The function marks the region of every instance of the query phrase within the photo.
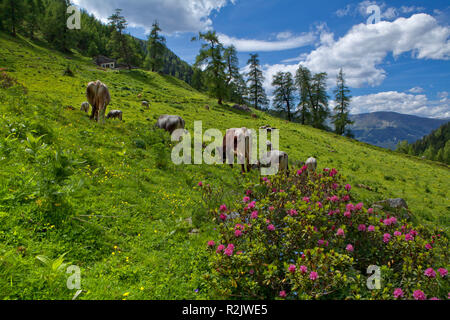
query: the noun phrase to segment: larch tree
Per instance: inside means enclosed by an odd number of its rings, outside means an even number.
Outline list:
[[[116,9],[114,14],[113,14],[108,18],[109,24],[113,31],[112,32],[111,39],[109,44],[109,48],[115,58],[117,58],[124,62],[128,67],[131,71],[132,50],[129,41],[128,37],[124,34],[124,30],[125,30],[128,24],[124,16],[121,15],[122,9]]]
[[[166,38],[160,34],[162,30],[159,25],[158,21],[155,21],[152,26],[152,29],[149,35],[148,40],[148,55],[146,61],[146,66],[153,72],[157,72],[161,71],[164,62],[163,58],[165,47]]]
[[[297,112],[300,118],[301,124],[306,125],[311,123],[311,110],[312,106],[311,95],[311,90],[312,76],[310,70],[305,67],[300,66],[296,73],[295,79],[295,83],[297,87],[299,94],[300,101],[298,107]]]
[[[272,84],[275,88],[274,93],[274,97],[273,102],[275,109],[282,111],[287,113],[288,120],[292,122],[292,113],[295,102],[295,87],[293,78],[291,72],[279,72],[275,75],[274,75]]]
[[[334,91],[335,95],[335,102],[336,104],[334,108],[335,113],[332,118],[333,118],[333,123],[335,127],[335,133],[339,135],[350,134],[349,130],[347,128],[348,126],[353,124],[354,122],[350,120],[349,113],[349,107],[351,99],[350,91],[345,82],[343,69],[341,69],[337,77],[337,86]]]
[[[209,31],[205,33],[201,33],[201,31],[197,37],[192,38],[192,41],[203,41],[200,51],[197,57],[194,66],[203,69],[207,79],[209,90],[212,96],[218,99],[218,104],[222,105],[227,93],[226,76],[226,62],[224,58],[224,50],[223,46],[220,42],[215,31]]]
[[[264,106],[268,106],[268,100],[265,91],[263,87],[264,78],[259,59],[257,54],[251,54],[248,61],[249,67],[249,71],[246,75],[247,77],[248,99],[251,105],[256,109],[260,109]]]

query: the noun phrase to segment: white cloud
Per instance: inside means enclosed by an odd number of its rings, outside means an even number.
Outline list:
[[[407,18],[399,18],[392,22],[384,21],[372,25],[360,24],[355,26],[342,38],[335,40],[328,34],[324,43],[310,53],[301,63],[315,72],[327,72],[333,81],[341,66],[346,73],[348,84],[352,87],[360,87],[367,84],[371,86],[379,85],[386,78],[386,72],[379,66],[390,52],[396,57],[408,51],[416,59],[450,60],[450,28],[446,26],[439,26],[437,22],[432,16],[425,14],[417,14]]]
[[[246,39],[233,37],[223,34],[219,34],[219,39],[225,46],[234,45],[238,51],[243,52],[267,52],[282,51],[302,47],[308,45],[313,44],[316,39],[316,35],[312,32],[308,33],[304,33],[300,35],[294,35],[289,32],[284,32],[277,35],[277,40],[270,41],[266,40]]]
[[[424,91],[424,89],[420,87],[413,87],[415,88],[410,88],[412,89],[408,90],[408,92],[416,94],[421,93],[425,92]]]
[[[212,22],[210,16],[214,11],[218,11],[229,3],[235,4],[236,0],[137,0],[73,0],[74,4],[84,8],[106,23],[108,17],[113,13],[116,8],[123,8],[123,14],[127,19],[131,27],[142,27],[148,31],[153,21],[157,19],[165,33],[186,32],[195,32],[205,30],[212,26]]]
[[[430,101],[426,95],[416,95],[393,91],[387,92],[379,92],[381,93],[353,97],[351,103],[351,113],[354,114],[366,113],[382,111],[389,111],[426,117],[439,118],[446,118],[450,117],[450,99],[446,98],[439,100]]]

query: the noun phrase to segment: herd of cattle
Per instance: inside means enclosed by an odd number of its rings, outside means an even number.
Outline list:
[[[259,168],[269,166],[273,163],[278,163],[279,171],[289,175],[288,154],[282,151],[272,149],[271,143],[267,141],[268,150],[264,157],[258,161],[256,165],[250,165],[250,151],[251,131],[244,127],[242,128],[232,128],[227,130],[222,142],[222,160],[229,159],[233,159],[229,166],[233,167],[234,158],[245,159],[245,164],[242,164],[242,172],[250,172],[253,167]],[[81,111],[88,113],[91,105],[92,111],[90,119],[103,123],[105,120],[105,112],[107,107],[111,100],[111,97],[107,86],[98,80],[88,84],[86,91],[88,102],[81,103]],[[161,115],[155,126],[172,134],[176,129],[185,129],[185,121],[182,117],[174,115]],[[120,110],[111,110],[106,117],[108,119],[116,119],[123,120],[123,112]],[[310,172],[317,170],[317,160],[313,158],[309,158],[305,164]],[[148,109],[150,104],[146,101],[142,101],[142,106]],[[268,126],[264,126],[260,128],[269,131],[276,130]],[[226,147],[231,143],[233,145],[228,148]],[[240,146],[246,146],[241,149]]]

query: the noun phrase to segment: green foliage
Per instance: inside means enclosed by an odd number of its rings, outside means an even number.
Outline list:
[[[404,197],[413,214],[412,222],[426,225],[431,231],[437,225],[447,233],[449,225],[446,188],[450,177],[448,167],[374,147],[306,126],[293,123],[256,111],[258,119],[234,111],[199,92],[175,77],[140,70],[106,71],[93,68],[91,58],[73,53],[70,67],[76,71],[73,77],[62,76],[67,63],[66,54],[45,47],[42,43],[0,33],[0,69],[19,83],[7,88],[0,88],[0,234],[0,299],[72,299],[75,292],[66,288],[67,274],[60,272],[51,285],[44,279],[50,270],[35,257],[42,254],[52,260],[66,252],[65,260],[81,268],[82,292],[77,299],[224,299],[214,289],[208,251],[204,250],[207,240],[219,238],[217,226],[205,212],[223,203],[233,203],[258,177],[257,171],[244,175],[226,165],[173,165],[170,160],[159,163],[158,153],[168,158],[174,145],[168,133],[153,128],[160,114],[175,114],[183,117],[191,134],[193,121],[202,120],[204,130],[211,128],[247,127],[253,129],[269,124],[280,129],[280,150],[287,150],[291,161],[302,161],[314,155],[322,167],[339,167],[353,186],[352,196],[368,204],[387,198]],[[110,121],[104,126],[97,126],[78,108],[85,100],[85,84],[97,78],[108,85],[112,98],[109,108],[123,110],[126,122]],[[202,202],[202,195],[194,191],[199,181],[208,181],[217,193],[207,203]],[[141,100],[150,101],[151,110],[141,110]],[[104,44],[103,30],[99,28],[99,51]],[[386,175],[396,180],[384,180]],[[75,110],[63,107],[74,106]]]

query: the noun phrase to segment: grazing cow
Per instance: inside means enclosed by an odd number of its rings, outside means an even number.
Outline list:
[[[92,106],[92,113],[89,119],[93,119],[101,123],[105,123],[105,115],[106,109],[111,100],[111,97],[107,86],[98,80],[88,84],[86,92],[87,98],[89,102]]]
[[[182,117],[174,115],[164,115],[160,116],[156,124],[157,127],[164,130],[169,132],[172,135],[173,132],[178,129],[184,129],[185,127],[185,121]]]
[[[123,112],[119,110],[112,110],[108,113],[107,118],[108,119],[119,119],[121,122],[123,119]]]
[[[289,159],[288,154],[282,151],[277,150],[269,150],[258,162],[257,167],[259,168],[264,167],[266,168],[271,167],[272,163],[278,163],[278,172],[282,172],[289,176]],[[271,145],[270,144],[270,149],[271,149]]]
[[[242,166],[242,172],[245,173],[245,169],[247,166],[247,172],[251,172],[250,159],[251,133],[248,128],[242,127],[244,128],[234,128],[228,129],[224,138],[222,147],[223,149],[223,162],[229,159],[233,162],[235,155],[238,159],[238,161]],[[227,150],[227,146],[229,143],[232,144],[232,149]],[[234,164],[230,163],[232,169]],[[227,154],[229,151],[228,158],[227,158]],[[244,150],[241,149],[244,148]]]
[[[89,102],[85,102],[83,103],[82,103],[80,111],[87,113],[89,112],[90,107]]]
[[[144,109],[149,109],[149,102],[145,101],[142,101],[142,107],[146,108]]]
[[[309,172],[311,173],[316,171],[317,167],[317,160],[314,158],[312,157],[308,159],[307,160],[305,164],[307,167]]]

